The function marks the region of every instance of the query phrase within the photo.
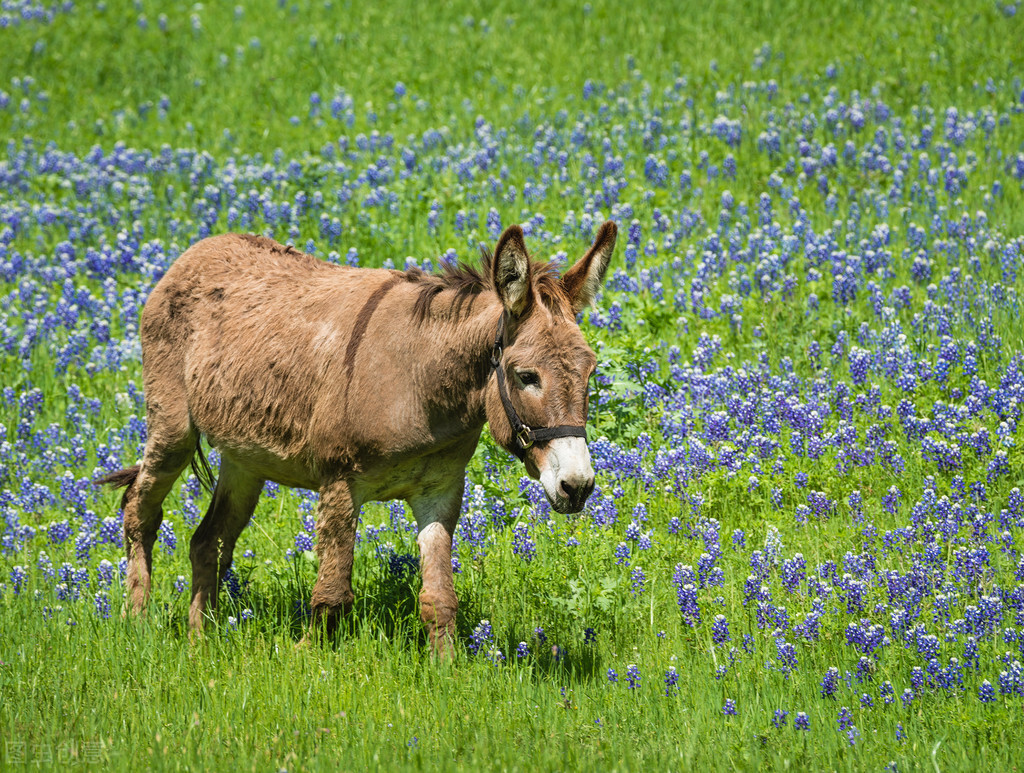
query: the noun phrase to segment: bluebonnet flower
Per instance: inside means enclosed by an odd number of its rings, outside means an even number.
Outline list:
[[[778,636],[775,641],[776,645],[776,658],[779,664],[779,669],[783,674],[787,674],[796,669],[798,662],[795,645]]]
[[[888,679],[879,686],[879,694],[882,698],[882,702],[887,704],[895,702],[896,698],[896,693],[891,683]]]
[[[978,698],[983,703],[990,703],[995,701],[995,691],[992,685],[988,680],[984,680],[978,690]]]
[[[781,556],[783,545],[780,532],[775,526],[769,524],[766,534],[764,548],[764,554],[770,560],[772,564],[777,564]]]
[[[60,544],[71,537],[73,533],[69,522],[66,520],[59,522],[51,522],[47,528],[47,533],[52,544]]]
[[[675,667],[670,667],[666,670],[664,679],[665,687],[665,694],[668,698],[677,693],[678,693],[679,689],[677,685],[679,677]]]
[[[839,679],[839,674],[838,669],[834,667],[830,667],[826,673],[821,683],[820,690],[821,697],[833,697],[838,689]]]
[[[883,497],[882,500],[882,506],[885,511],[891,514],[895,514],[899,505],[899,501],[903,496],[901,491],[895,486],[891,486]]]
[[[853,720],[852,715],[848,707],[844,706],[839,710],[837,722],[839,731],[847,731],[853,724]]]
[[[96,570],[98,583],[102,587],[106,588],[112,585],[114,573],[114,566],[108,559],[104,559],[99,562]]]
[[[639,685],[641,681],[641,677],[639,669],[635,664],[631,664],[627,667],[626,676],[628,684],[628,688],[632,690],[636,689]]]
[[[494,637],[492,627],[489,621],[485,619],[480,621],[474,629],[470,637],[470,641],[468,647],[471,653],[476,654],[480,652],[486,647],[492,646]]]
[[[732,536],[733,549],[746,549],[746,541],[745,534],[742,529],[735,529]]]
[[[101,590],[97,592],[94,597],[94,603],[97,615],[104,619],[110,618],[111,612],[111,607],[109,598],[106,592]]]
[[[629,545],[625,542],[620,542],[616,548],[614,554],[617,559],[616,564],[624,564],[628,565],[630,553]]]
[[[727,621],[724,615],[718,613],[715,617],[712,623],[711,635],[713,643],[717,645],[721,645],[730,640],[730,635]]]
[[[674,575],[673,582],[676,586],[677,594],[677,604],[681,612],[684,623],[694,626],[701,622],[701,614],[697,599],[696,589],[692,583],[678,583]],[[677,567],[676,577],[679,573]]]
[[[15,594],[19,594],[27,581],[27,574],[24,566],[20,565],[16,565],[11,570],[9,575],[13,590]]]
[[[781,569],[781,579],[783,587],[790,593],[795,592],[800,584],[804,581],[806,574],[806,562],[802,554],[798,553],[791,559],[783,561]]]
[[[171,554],[175,551],[177,544],[177,538],[174,532],[173,526],[169,521],[165,520],[161,523],[158,533],[158,541],[164,548],[166,553]]]
[[[227,593],[229,598],[234,599],[240,598],[242,593],[242,583],[232,567],[228,567],[223,574],[222,581],[222,587]]]
[[[536,545],[530,536],[528,526],[523,523],[518,523],[513,530],[513,542],[512,546],[513,552],[529,564],[536,556]]]
[[[501,218],[496,209],[491,208],[487,215],[486,222],[488,234],[491,240],[496,240],[502,231],[502,223]]]
[[[809,731],[810,727],[810,721],[808,715],[804,712],[798,712],[794,722],[794,728],[798,730]]]
[[[643,594],[645,589],[646,576],[642,568],[636,566],[631,573],[631,595],[635,598]]]
[[[726,700],[722,708],[723,715],[729,716],[733,716],[737,714],[736,704],[734,699],[726,699]]]
[[[1008,696],[1024,697],[1024,668],[1019,661],[1013,659],[1012,663],[1008,663],[1008,668],[1000,671],[999,678],[999,690],[1001,695]],[[1009,661],[1009,656],[1004,656],[1004,662]]]

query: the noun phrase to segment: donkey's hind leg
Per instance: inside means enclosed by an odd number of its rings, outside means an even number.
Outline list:
[[[189,615],[189,626],[194,631],[201,631],[205,613],[216,606],[219,585],[233,559],[233,550],[240,534],[251,518],[262,490],[264,480],[248,471],[225,454],[221,461],[217,484],[208,511],[191,539],[190,556],[193,572],[191,605]]]
[[[173,428],[158,419],[162,414],[149,408],[148,437],[138,475],[125,492],[123,501],[125,545],[128,563],[126,580],[128,609],[136,614],[144,609],[150,592],[152,563],[152,548],[163,518],[162,503],[177,478],[188,464],[197,448],[198,436],[185,415],[184,422]]]

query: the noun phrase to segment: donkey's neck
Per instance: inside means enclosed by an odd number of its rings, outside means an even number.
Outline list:
[[[454,316],[429,317],[422,323],[424,331],[436,345],[440,345],[437,375],[438,400],[448,411],[458,411],[460,422],[481,427],[486,420],[485,395],[491,369],[490,358],[498,323],[502,313],[501,302],[494,293],[486,292],[477,296],[460,311],[454,312]]]

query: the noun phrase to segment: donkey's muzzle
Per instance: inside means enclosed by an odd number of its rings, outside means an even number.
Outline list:
[[[594,473],[586,443],[581,437],[568,437],[554,440],[543,446],[536,453],[539,478],[549,502],[555,511],[563,514],[580,512],[594,488]]]

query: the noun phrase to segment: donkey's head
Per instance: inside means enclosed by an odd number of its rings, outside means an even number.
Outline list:
[[[591,303],[602,282],[616,242],[617,226],[609,220],[600,227],[593,245],[560,279],[548,265],[530,262],[519,226],[509,227],[500,238],[491,265],[491,281],[504,308],[492,357],[493,374],[487,389],[486,412],[492,435],[499,444],[522,459],[531,478],[539,479],[553,508],[560,513],[579,512],[593,489],[595,480],[584,432],[588,409],[588,384],[597,360],[585,341],[574,318]]]

